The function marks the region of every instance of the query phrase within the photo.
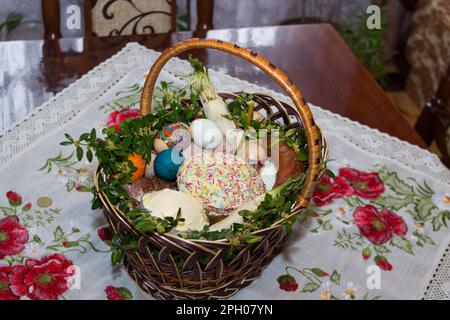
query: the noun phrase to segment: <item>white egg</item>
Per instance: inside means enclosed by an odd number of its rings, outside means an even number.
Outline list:
[[[261,169],[260,174],[265,186],[266,190],[267,191],[268,191],[272,190],[274,186],[276,181],[277,171],[276,165],[274,163],[271,159],[266,159],[262,168]]]
[[[192,122],[190,126],[193,140],[199,146],[205,149],[213,149],[217,147],[221,143],[223,138],[223,134],[219,128],[213,121],[206,119],[197,119]]]

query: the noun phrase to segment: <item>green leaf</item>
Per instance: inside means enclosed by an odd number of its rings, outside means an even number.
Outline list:
[[[312,267],[311,272],[314,274],[319,277],[324,277],[328,276],[328,273],[327,273],[321,269],[319,268],[313,268]]]
[[[371,200],[371,203],[378,205],[381,207],[387,208],[391,210],[397,211],[413,203],[414,203],[414,198],[411,196],[402,197],[390,196],[381,196],[381,197]]]
[[[94,143],[96,139],[96,131],[94,127],[91,131],[89,139],[89,141],[91,145],[94,144]]]
[[[69,140],[67,141],[73,142],[74,140],[69,134],[65,133],[65,137]]]
[[[118,287],[120,288],[116,288],[119,292],[125,299],[126,300],[132,300],[133,298],[133,296],[129,289],[128,289],[124,287]]]
[[[54,238],[54,242],[59,242],[63,240],[65,240],[65,234],[61,227],[59,226],[57,226],[53,233]]]
[[[419,230],[415,230],[412,235],[419,239],[416,242],[418,246],[422,247],[426,244],[433,245],[435,245],[435,243],[432,239],[431,237],[425,235],[421,232]]]
[[[78,146],[76,149],[76,156],[79,162],[80,161],[81,161],[83,157],[83,150],[82,148]]]
[[[339,286],[341,281],[341,277],[340,273],[339,273],[335,270],[334,269],[330,277],[330,281]]]
[[[349,196],[351,197],[344,197],[343,199],[349,207],[356,208],[363,205],[363,203],[359,197],[353,196]]]
[[[414,251],[413,250],[413,245],[411,241],[406,238],[397,236],[393,238],[392,238],[390,242],[390,245],[394,247],[396,247],[407,253],[411,255],[415,255]]]
[[[437,209],[436,205],[433,203],[431,198],[425,197],[424,198],[420,198],[415,208],[416,216],[418,219],[416,220],[423,221],[425,220],[432,215],[433,211],[433,210]]]
[[[93,158],[93,155],[92,150],[89,149],[86,153],[87,160],[90,162],[92,162]]]
[[[39,244],[43,242],[42,241],[41,239],[38,235],[34,235],[33,240],[35,242]]]
[[[8,15],[5,22],[4,22],[2,26],[0,23],[0,32],[2,28],[4,26],[5,26],[8,34],[12,31],[21,23],[23,16],[22,14],[16,12],[12,12],[8,14]]]
[[[123,258],[123,251],[120,249],[115,249],[117,250],[113,250],[111,256],[111,261],[112,265],[117,265],[121,263]]]
[[[398,177],[397,173],[395,172],[389,172],[384,175],[384,183],[390,187],[396,193],[401,195],[405,195],[414,196],[414,191],[412,186],[406,183]]]
[[[333,179],[336,178],[336,177],[333,171],[327,168],[325,171],[328,176]]]
[[[320,285],[314,282],[310,282],[306,284],[305,285],[302,289],[301,292],[310,293],[314,292],[321,287],[320,286]]]
[[[446,211],[448,210],[440,212],[436,215],[436,216],[432,218],[432,221],[433,231],[438,231],[443,227],[448,227],[448,220],[450,223],[450,211]]]

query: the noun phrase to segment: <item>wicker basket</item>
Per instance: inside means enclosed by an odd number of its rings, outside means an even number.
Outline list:
[[[124,251],[124,264],[129,274],[144,291],[159,299],[221,299],[230,297],[259,277],[263,270],[282,249],[288,237],[281,225],[282,221],[277,222],[269,228],[253,233],[263,237],[262,241],[250,245],[242,244],[234,247],[226,240],[209,241],[203,240],[186,240],[173,235],[152,233],[143,234],[134,228],[128,221],[124,213],[110,203],[106,195],[98,189],[99,181],[106,179],[98,167],[95,176],[96,187],[104,208],[103,212],[114,232],[121,238],[132,236],[139,240],[137,250]],[[311,112],[295,85],[290,81],[284,73],[266,59],[255,53],[233,44],[211,39],[190,39],[165,50],[151,68],[144,87],[141,100],[141,114],[145,115],[151,112],[152,93],[159,73],[168,60],[182,52],[200,48],[211,48],[226,52],[245,59],[262,69],[280,84],[293,101],[297,109],[266,95],[254,94],[255,110],[265,109],[267,116],[274,120],[282,121],[287,127],[304,126],[306,134],[308,147],[308,163],[305,184],[288,218],[301,213],[306,206],[319,178],[321,165],[328,156],[326,142],[315,123]],[[233,98],[236,94],[228,93],[219,93],[223,98]],[[227,255],[231,249],[233,253],[231,260]]]

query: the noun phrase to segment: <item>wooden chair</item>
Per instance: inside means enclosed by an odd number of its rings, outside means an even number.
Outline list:
[[[415,129],[426,143],[430,146],[434,139],[443,156],[443,161],[446,166],[450,168],[450,65],[446,74],[440,83],[438,90],[428,103],[424,107],[415,125]]]
[[[437,90],[428,102],[423,106],[422,111],[414,127],[415,129],[427,145],[431,145],[434,140],[442,155],[442,162],[448,167],[450,167],[450,65],[449,65],[445,74],[441,80]],[[418,1],[416,0],[401,0],[404,5],[410,10],[414,11]]]
[[[84,36],[107,36],[137,34],[156,33],[163,33],[176,31],[176,0],[136,0],[126,1],[118,0],[114,1],[98,0],[84,0]],[[60,0],[42,0],[42,8],[45,32],[44,39],[61,38],[60,23],[61,19],[60,12]],[[197,0],[197,12],[198,16],[197,31],[203,31],[213,28],[213,12],[214,0]]]

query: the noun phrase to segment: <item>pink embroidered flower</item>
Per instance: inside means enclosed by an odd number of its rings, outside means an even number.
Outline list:
[[[60,254],[53,254],[44,257],[40,260],[34,259],[29,259],[25,261],[25,266],[20,266],[10,274],[11,291],[18,296],[26,296],[33,300],[56,300],[69,289],[71,285],[70,278],[76,273],[73,267],[73,263],[64,256]]]
[[[119,129],[119,124],[124,121],[128,119],[138,118],[139,114],[139,110],[137,109],[132,109],[126,108],[119,111],[115,111],[113,112],[109,115],[109,119],[107,123],[107,127],[114,126],[115,130],[118,131]]]
[[[378,172],[365,172],[350,168],[341,168],[339,172],[339,176],[346,179],[353,189],[354,195],[367,199],[373,199],[379,197],[384,191],[384,183],[380,178]]]
[[[110,285],[106,287],[104,291],[105,291],[108,300],[130,300],[133,298],[131,293],[127,288],[121,287],[118,288]]]
[[[19,300],[18,296],[14,295],[10,288],[9,274],[11,271],[13,267],[7,266],[0,266],[0,300]]]
[[[390,227],[387,223],[384,218],[380,216],[377,210],[373,205],[367,205],[363,207],[359,207],[354,211],[353,215],[354,219],[354,223],[359,229],[362,235],[368,239],[371,242],[377,245],[381,245],[387,242],[392,239],[393,235]]]
[[[20,223],[18,218],[14,216],[9,216],[0,220],[0,259],[2,259],[6,256],[10,256],[17,255],[25,249],[25,245],[29,239],[29,235],[27,229]]]
[[[11,206],[20,206],[22,203],[22,197],[17,193],[12,191],[8,191],[6,194],[6,196]]]
[[[279,284],[279,288],[282,290],[290,292],[296,291],[297,290],[299,286],[295,279],[295,278],[288,274],[286,274],[281,276],[277,279],[277,280]]]
[[[322,177],[314,192],[312,196],[312,200],[319,206],[323,206],[332,202],[332,200],[340,198],[344,196],[350,196],[354,193],[352,187],[348,184],[346,180],[341,177],[337,177],[334,179],[330,177],[325,173]]]

